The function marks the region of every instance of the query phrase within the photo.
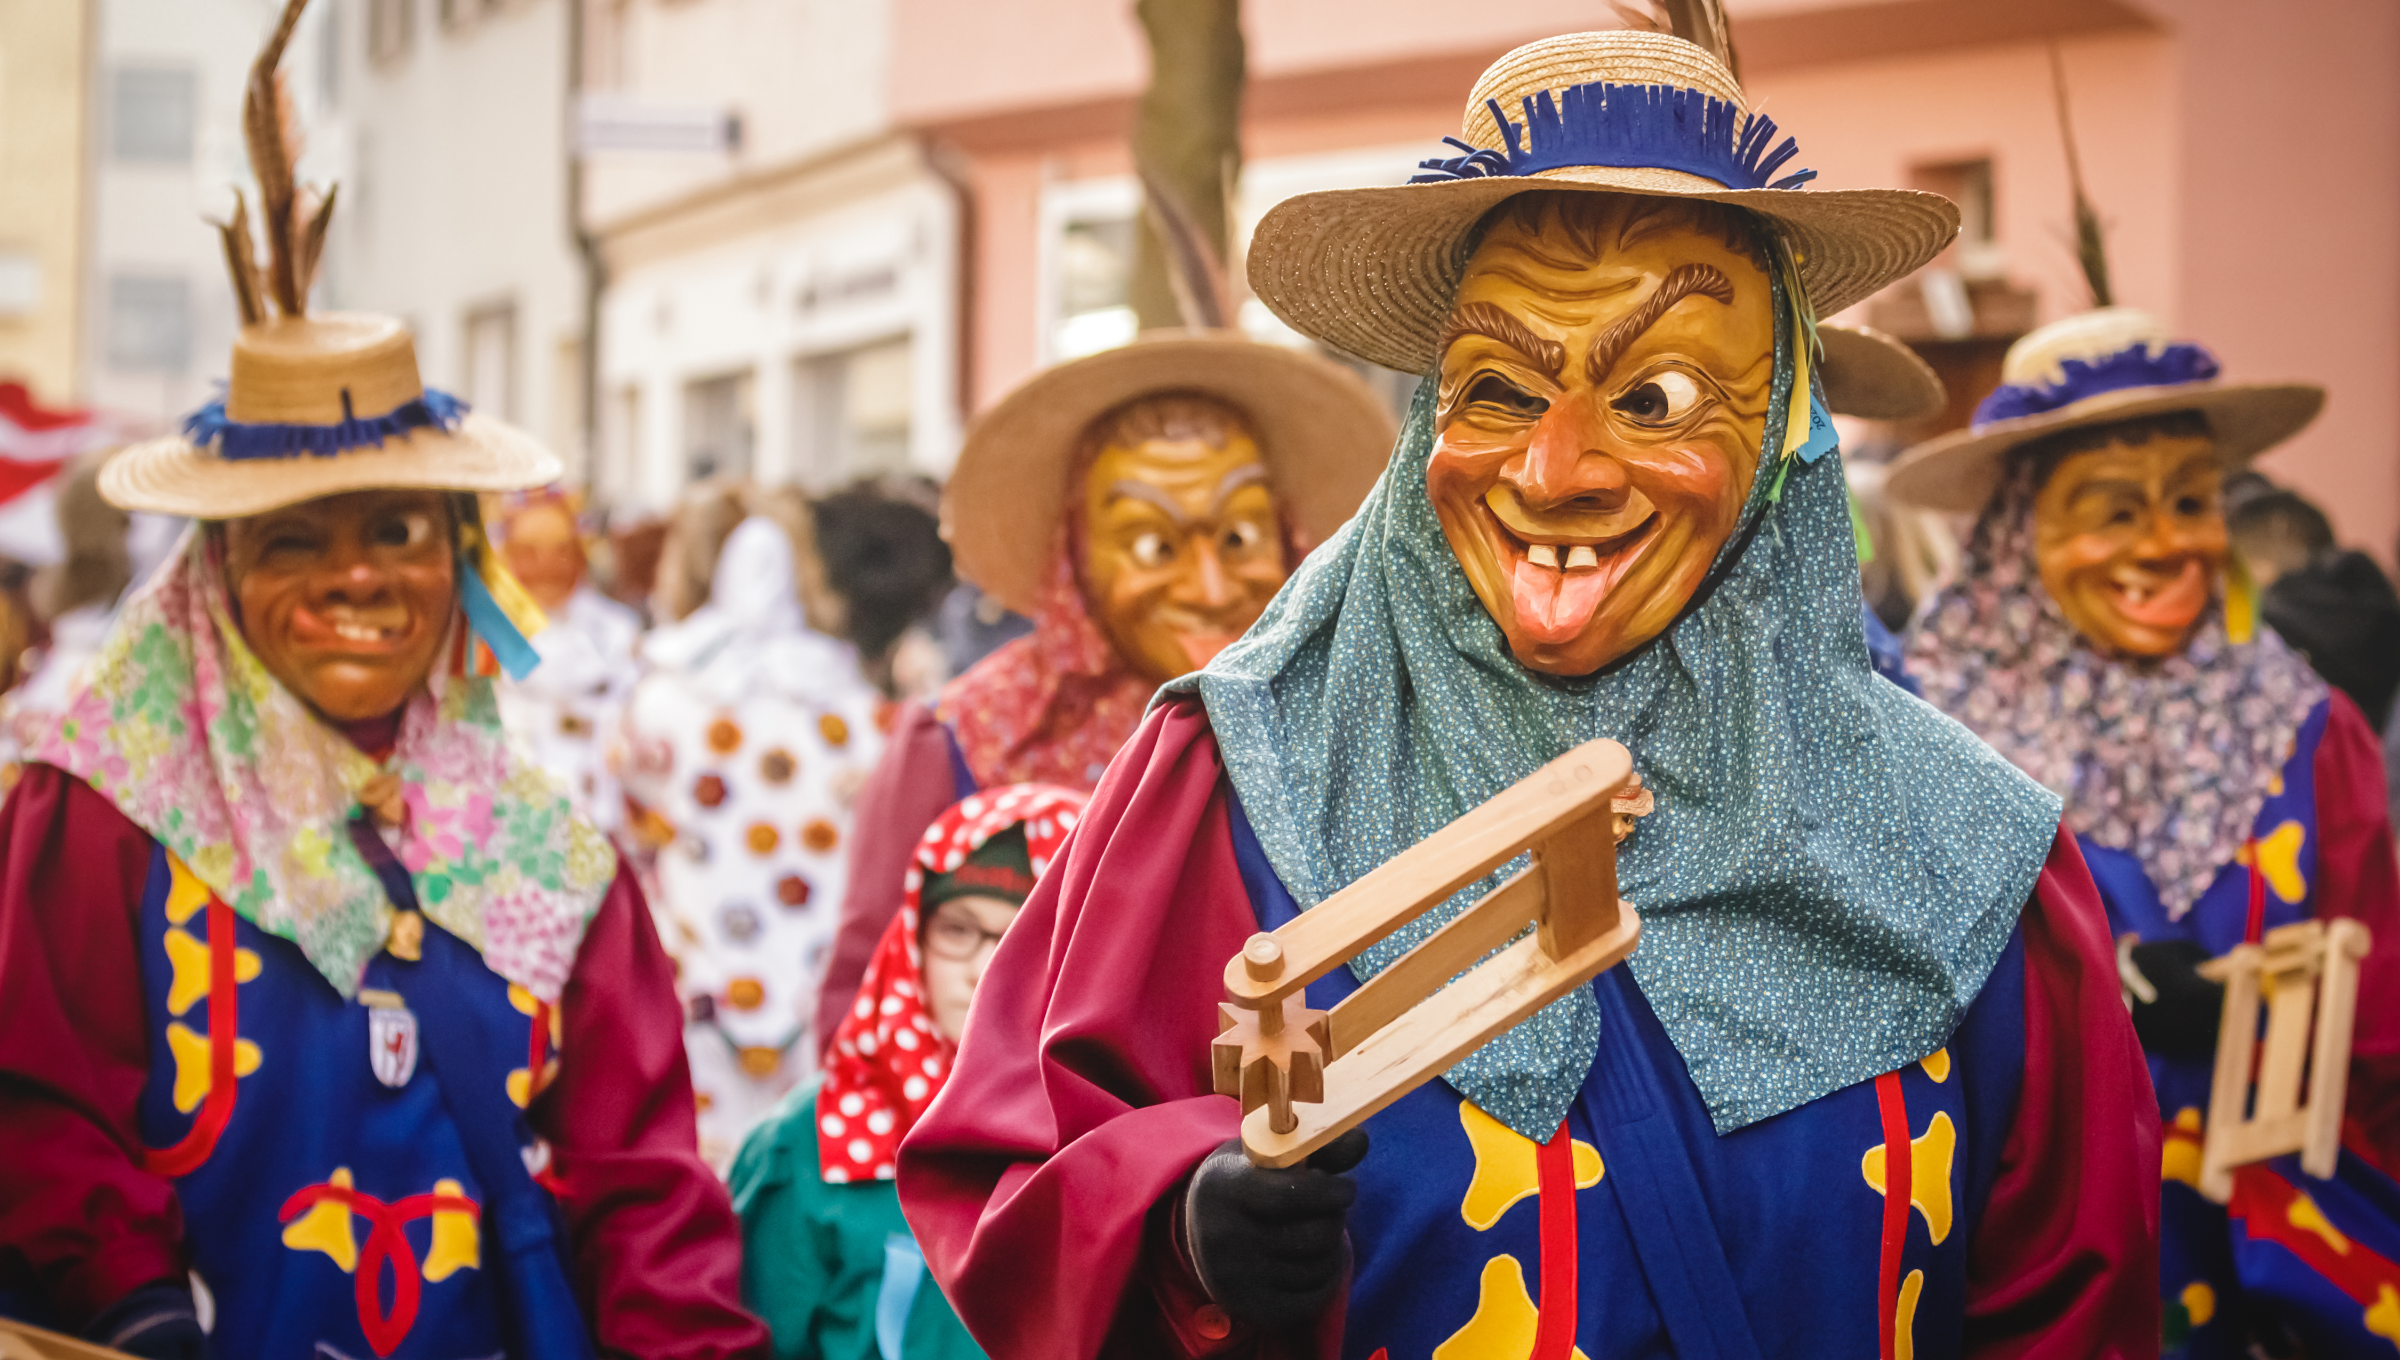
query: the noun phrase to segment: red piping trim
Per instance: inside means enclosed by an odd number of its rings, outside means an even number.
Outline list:
[[[1876,1090],[1882,1130],[1886,1172],[1878,1281],[1878,1330],[1881,1360],[1895,1360],[1895,1336],[1900,1268],[1907,1235],[1913,1188],[1909,1121],[1899,1075],[1891,1071],[1876,1078]]]
[[[235,976],[236,944],[233,912],[211,892],[206,909],[210,978],[208,1010],[211,1085],[191,1128],[182,1139],[166,1149],[144,1148],[141,1155],[145,1171],[171,1179],[189,1174],[209,1158],[229,1120],[238,1096],[235,1060],[238,1031],[238,983]]]
[[[1528,1360],[1568,1360],[1573,1352],[1578,1311],[1578,1257],[1573,1140],[1564,1120],[1552,1139],[1541,1147],[1537,1158],[1540,1249],[1540,1295],[1536,1337]]]

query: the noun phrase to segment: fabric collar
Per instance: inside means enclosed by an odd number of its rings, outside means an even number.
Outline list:
[[[1976,525],[1957,580],[1934,597],[1909,645],[1908,662],[1928,701],[1956,717],[2020,768],[2063,798],[2067,829],[2135,856],[2153,880],[2170,919],[2180,919],[2243,846],[2310,713],[2326,694],[2326,684],[2270,629],[2260,626],[2246,643],[2229,636],[2222,599],[2213,603],[2186,649],[2159,662],[2139,664],[2103,655],[2090,647],[2041,583],[2034,555],[2032,460],[2020,458]]]
[[[1032,869],[1037,878],[1055,857],[1085,807],[1085,794],[1057,786],[1019,783],[978,793],[946,809],[920,839],[905,875],[902,908],[882,936],[864,974],[857,999],[829,1045],[817,1104],[820,1172],[827,1183],[895,1179],[896,1149],[944,1083],[955,1058],[955,1046],[935,1027],[924,997],[923,966],[918,943],[921,898],[927,876],[956,871],[993,836],[1012,826],[1023,825]]]
[[[291,940],[345,999],[354,994],[367,961],[384,946],[394,909],[347,834],[366,784],[387,772],[398,776],[405,811],[398,850],[426,916],[480,952],[491,969],[546,1001],[560,997],[584,930],[615,877],[615,853],[598,829],[572,811],[565,789],[513,751],[500,726],[491,680],[437,666],[433,682],[407,705],[393,752],[380,766],[273,679],[232,624],[214,539],[194,526],[177,555],[125,605],[59,722],[30,756],[86,780],[143,831],[162,842],[237,913],[268,932]]]
[[[1138,727],[1151,687],[1128,669],[1091,618],[1076,579],[1063,527],[1053,550],[1051,569],[1036,611],[1034,633],[1003,645],[949,684],[941,695],[936,714],[951,727],[971,773],[982,786],[1036,781],[1087,790],[1096,785],[1107,763]]]
[[[1927,1056],[1947,1041],[2005,945],[2055,837],[2059,803],[1956,724],[1872,674],[1862,634],[1854,540],[1838,456],[1778,469],[1763,457],[1744,516],[1766,516],[1744,550],[1717,563],[1722,584],[1665,635],[1600,676],[1561,681],[1518,666],[1450,551],[1426,493],[1433,387],[1421,385],[1390,466],[1355,518],[1296,572],[1256,627],[1203,672],[1168,687],[1201,693],[1232,779],[1275,870],[1303,906],[1312,905],[1583,740],[1606,735],[1627,745],[1658,806],[1619,851],[1620,889],[1642,911],[1646,933],[1629,964],[1723,1133]],[[1547,1141],[1585,1079],[1602,1038],[1593,996],[1579,990],[1494,1041],[1445,1074],[1455,1088],[1521,1135]],[[1497,883],[1495,875],[1359,957],[1352,969],[1369,978]],[[1793,322],[1778,282],[1777,380],[1766,428],[1784,431],[1796,374]]]

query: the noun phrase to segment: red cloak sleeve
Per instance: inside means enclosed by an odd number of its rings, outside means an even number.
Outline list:
[[[2400,861],[2396,861],[2389,815],[2381,743],[2354,702],[2337,689],[2329,692],[2327,721],[2314,760],[2318,845],[2317,915],[2357,919],[2372,931],[2372,946],[2362,968],[2353,1039],[2353,1059],[2346,1103],[2346,1143],[2394,1178],[2400,1178]]]
[[[1043,880],[989,966],[951,1079],[901,1147],[899,1185],[904,1212],[951,1304],[994,1360],[1064,1360],[1250,1353],[1254,1344],[1201,1297],[1161,1231],[1160,1199],[1239,1124],[1235,1102],[1212,1094],[1206,1058],[1223,961],[1257,928],[1233,856],[1220,758],[1198,703],[1162,704],[1112,764],[1059,864]],[[2159,1133],[2145,1067],[2121,1002],[2099,898],[2070,836],[2060,836],[2025,915],[2027,1047],[2024,1093],[1970,1257],[1969,1326],[1976,1356],[2089,1357],[2155,1353]],[[1315,1340],[1327,1360],[1337,1351],[1329,1328]],[[1086,911],[1107,916],[1104,926],[1078,930]]]
[[[813,1032],[820,1060],[851,1006],[877,944],[902,904],[904,875],[911,855],[927,827],[958,798],[951,738],[928,706],[911,702],[900,711],[880,761],[860,791],[854,812],[848,875],[835,937],[820,987]]]
[[[2146,1062],[2122,1000],[2104,908],[2073,835],[2062,827],[2019,925],[2025,949],[2025,1064],[2017,1109],[1968,1257],[1965,1354],[1980,1360],[2156,1356],[2161,1331],[2157,1288],[2162,1138]]]
[[[29,764],[0,812],[0,1283],[27,1283],[56,1309],[63,1324],[76,1329],[139,1286],[184,1274],[181,1214],[172,1185],[139,1166],[138,1101],[148,1077],[148,1045],[135,930],[154,843],[86,783],[46,764]]]
[[[740,1235],[728,1192],[698,1155],[695,1109],[672,970],[631,869],[621,858],[616,879],[584,934],[563,998],[560,1073],[534,1109],[533,1124],[552,1149],[558,1201],[569,1231],[574,1282],[602,1354],[653,1360],[712,1360],[737,1356],[763,1360],[770,1353],[767,1329],[740,1306]]]
[[[138,1101],[148,1076],[148,1042],[136,944],[137,919],[155,842],[87,784],[49,765],[30,764],[0,812],[0,1245],[0,1285],[23,1279],[77,1327],[138,1286],[183,1274],[182,1225],[172,1183],[141,1169]],[[537,1106],[533,1122],[553,1148],[582,1300],[604,1353],[642,1358],[766,1356],[766,1330],[738,1306],[739,1236],[728,1196],[697,1156],[695,1118],[670,967],[630,871],[624,866],[585,934],[563,1002],[564,1049],[559,1076]]]

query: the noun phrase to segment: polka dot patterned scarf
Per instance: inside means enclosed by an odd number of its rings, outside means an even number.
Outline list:
[[[1052,785],[1016,784],[978,793],[945,810],[921,839],[905,878],[903,904],[870,960],[852,1011],[834,1035],[817,1104],[821,1174],[827,1183],[894,1179],[896,1148],[943,1085],[956,1047],[938,1032],[925,1002],[919,936],[920,900],[926,876],[954,870],[996,833],[1023,824],[1033,873],[1038,877],[1057,854],[1085,806],[1084,794]]]
[[[945,687],[937,714],[952,727],[971,773],[981,786],[1038,781],[1087,790],[1095,786],[1111,757],[1135,732],[1153,688],[1126,668],[1089,614],[1076,580],[1063,529],[1030,635],[1005,644]]]

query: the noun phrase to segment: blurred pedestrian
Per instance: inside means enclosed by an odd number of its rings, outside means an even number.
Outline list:
[[[2395,690],[2400,688],[2400,597],[2378,564],[2365,553],[2339,547],[2324,511],[2296,491],[2276,485],[2256,473],[2244,473],[2227,486],[2226,525],[2233,546],[2259,590],[2260,616],[2328,682],[2351,698],[2378,732],[2389,722]]]
[[[655,850],[656,903],[670,950],[678,960],[703,1155],[722,1170],[745,1133],[816,1064],[810,1022],[845,880],[854,799],[884,746],[877,720],[883,700],[861,672],[855,649],[820,626],[828,608],[805,505],[713,487],[703,493],[703,515],[678,519],[677,534],[698,523],[669,564],[688,571],[723,500],[768,511],[743,517],[723,538],[704,603],[651,632],[640,645],[644,671],[624,711],[617,765],[637,828]]]
[[[818,501],[814,507],[817,539],[831,589],[844,600],[848,639],[858,648],[865,672],[889,698],[929,700],[952,673],[927,623],[954,582],[950,551],[940,538],[936,508],[939,493],[921,480],[863,480]]]
[[[547,625],[530,639],[541,665],[521,680],[504,680],[497,689],[503,723],[527,743],[538,764],[567,785],[579,809],[605,831],[614,832],[623,820],[623,803],[607,761],[607,742],[637,675],[635,651],[641,632],[638,614],[595,590],[588,582],[588,559],[575,496],[556,488],[492,501],[491,523],[502,557],[544,614]]]
[[[984,786],[1039,781],[1088,791],[1135,727],[1158,685],[1204,664],[1255,622],[1294,565],[1349,517],[1390,451],[1393,425],[1373,393],[1347,369],[1313,354],[1218,332],[1165,332],[1049,369],[1026,381],[974,424],[944,495],[944,520],[959,574],[1034,626],[947,684],[936,702],[902,708],[885,759],[862,795],[849,890],[817,1012],[821,1044],[840,1020],[875,944],[898,909],[906,858],[940,809]]]
[[[900,1208],[895,1181],[895,1151],[949,1077],[971,1002],[993,952],[1085,806],[1083,794],[1053,786],[1011,784],[953,805],[939,816],[913,851],[900,909],[879,942],[858,994],[829,1045],[821,1083],[794,1093],[744,1143],[730,1182],[745,1231],[744,1299],[772,1329],[777,1356],[853,1360],[979,1360],[982,1355],[930,1278]]]

